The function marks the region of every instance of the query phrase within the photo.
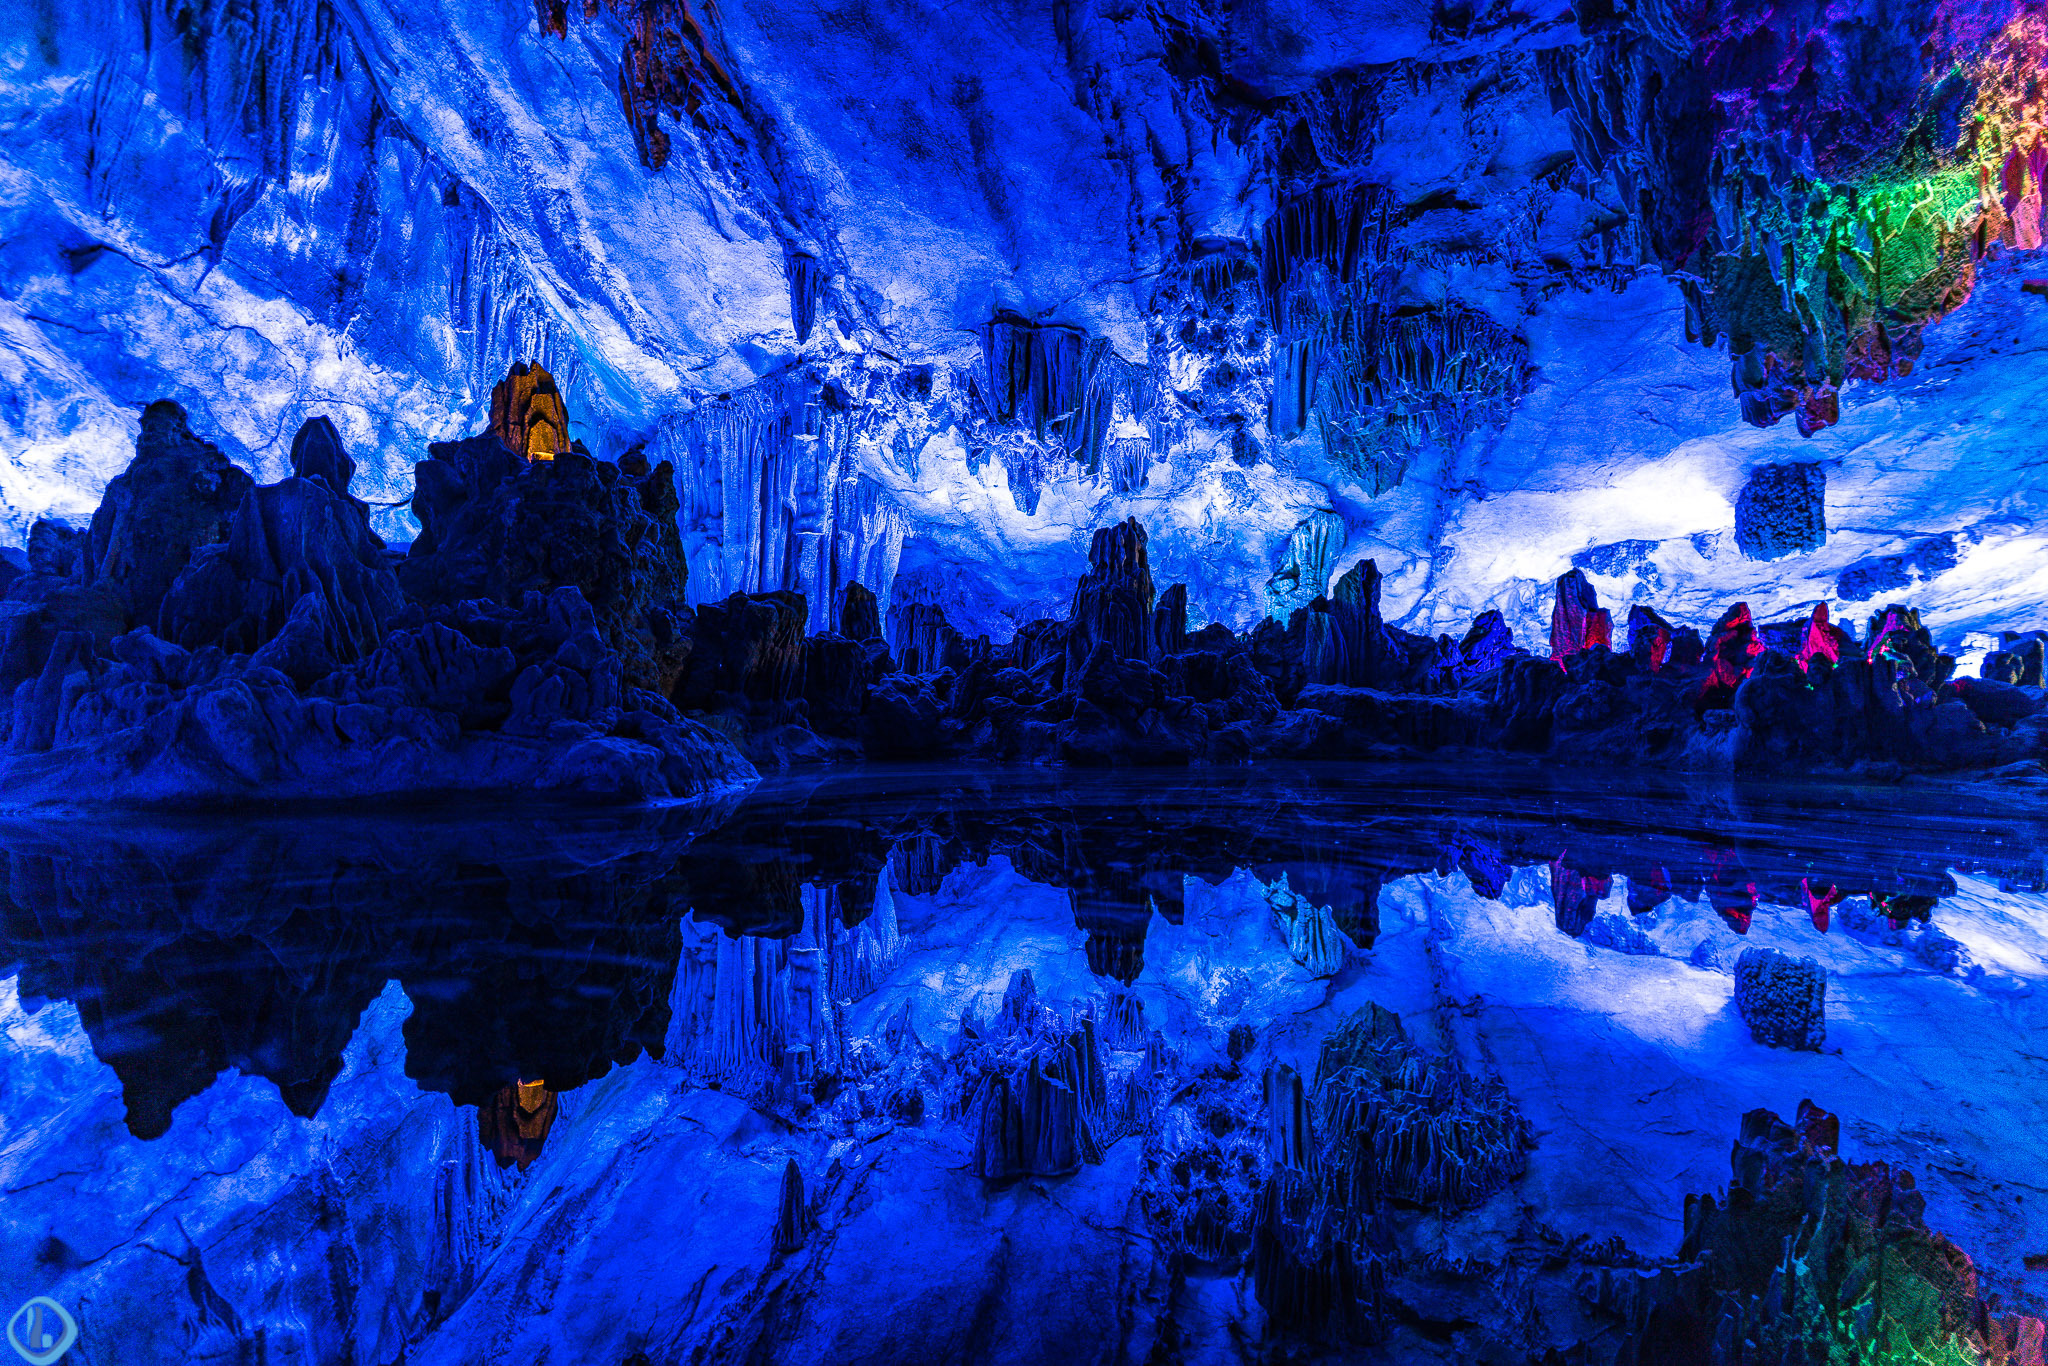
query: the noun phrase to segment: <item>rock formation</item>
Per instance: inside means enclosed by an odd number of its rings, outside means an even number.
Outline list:
[[[158,404],[148,413],[133,470],[114,483],[77,555],[54,531],[40,539],[39,572],[17,577],[4,622],[11,699],[5,732],[8,787],[18,800],[221,801],[530,789],[608,800],[706,795],[752,778],[754,770],[724,741],[679,715],[664,695],[689,650],[676,615],[681,591],[672,488],[665,468],[647,475],[648,494],[573,452],[524,466],[491,435],[463,445],[422,480],[426,549],[397,562],[370,528],[367,508],[348,493],[353,464],[324,419],[308,423],[293,443],[295,475],[257,487],[215,448],[192,437],[176,405]]]
[[[1826,973],[1814,959],[1792,957],[1770,950],[1751,948],[1744,950],[1736,965],[1735,1004],[1755,1041],[1771,1046],[1816,1051],[1825,1043]]]
[[[548,462],[571,451],[566,404],[550,373],[539,366],[520,362],[513,365],[508,376],[493,386],[488,427],[505,448],[533,462]]]
[[[1825,509],[1826,471],[1822,463],[1804,463],[1760,466],[1752,471],[1735,504],[1735,536],[1742,553],[1751,559],[1772,560],[1819,549],[1828,539]]]
[[[111,481],[85,538],[83,579],[110,592],[134,624],[154,626],[162,601],[195,549],[227,540],[230,520],[254,482],[214,446],[191,433],[184,410],[174,403],[160,400],[145,411],[133,461],[126,472]]]
[[[1746,1114],[1731,1153],[1732,1178],[1725,1192],[1687,1197],[1685,1238],[1675,1267],[1650,1270],[1602,1268],[1585,1276],[1583,1295],[1619,1332],[1616,1366],[1695,1359],[1713,1366],[1761,1360],[1956,1360],[2016,1366],[2041,1359],[2042,1321],[2004,1311],[1980,1298],[1969,1257],[1925,1224],[1926,1203],[1911,1174],[1881,1161],[1850,1163],[1839,1154],[1840,1120],[1804,1100],[1791,1124],[1762,1108]]]

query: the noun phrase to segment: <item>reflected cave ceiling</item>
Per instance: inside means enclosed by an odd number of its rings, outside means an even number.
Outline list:
[[[1577,564],[1610,601],[1642,600],[1703,625],[1739,596],[1767,616],[1822,598],[1857,612],[1905,596],[1952,647],[1976,632],[2048,626],[2044,459],[2032,425],[2045,393],[2042,91],[2048,5],[2011,3],[1566,5],[1070,0],[980,5],[650,0],[32,0],[0,48],[0,540],[18,547],[39,515],[80,524],[132,452],[141,406],[165,396],[262,480],[286,474],[290,433],[323,412],[342,430],[388,536],[408,540],[412,465],[429,443],[481,430],[492,386],[518,360],[546,365],[566,394],[573,435],[605,459],[636,448],[676,467],[694,600],[797,586],[819,555],[850,556],[885,595],[938,599],[965,629],[997,634],[1064,607],[1093,527],[1133,514],[1150,527],[1155,580],[1188,583],[1193,614],[1236,624],[1302,603],[1367,555],[1387,571],[1387,616],[1414,631],[1457,631],[1488,606],[1539,638],[1551,579]],[[1764,503],[1793,463],[1826,527],[1737,534],[1745,487]]]

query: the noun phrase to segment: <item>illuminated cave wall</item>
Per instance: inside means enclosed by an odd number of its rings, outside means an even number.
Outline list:
[[[1854,615],[1896,597],[1918,602],[1947,646],[1978,632],[2048,625],[2040,442],[2044,196],[2037,72],[2048,37],[2044,5],[1903,3],[1874,16],[1821,3],[1475,6],[1299,0],[1222,3],[776,4],[603,0],[126,0],[109,6],[36,4],[0,45],[0,539],[19,547],[38,515],[80,523],[130,455],[142,405],[166,396],[259,478],[279,478],[301,421],[331,415],[389,534],[409,537],[411,468],[427,444],[483,429],[492,386],[518,360],[545,365],[566,395],[571,435],[599,456],[673,463],[694,600],[789,586],[811,593],[813,627],[829,625],[831,589],[853,577],[997,636],[1064,605],[1092,528],[1134,514],[1149,526],[1156,580],[1189,584],[1192,615],[1241,623],[1298,605],[1368,554],[1385,570],[1388,618],[1433,634],[1495,606],[1530,646],[1546,630],[1549,581],[1576,565],[1611,603],[1638,600],[1704,626],[1740,596],[1763,618],[1823,598]],[[1737,513],[1792,464],[1821,496],[1790,532],[1755,535]]]

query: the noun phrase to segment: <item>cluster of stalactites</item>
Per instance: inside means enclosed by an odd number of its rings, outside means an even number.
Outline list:
[[[869,585],[886,601],[895,575],[906,527],[902,512],[879,483],[853,466],[854,444],[871,433],[878,408],[843,388],[818,365],[800,364],[772,373],[745,389],[718,397],[660,422],[649,446],[677,467],[682,505],[681,527],[698,601],[713,601],[733,592],[795,591],[806,595],[814,631],[830,628],[830,611],[853,579]]]
[[[2048,231],[2048,149],[2032,83],[2048,50],[2048,17],[2017,13],[1990,39],[1947,25],[1918,44],[1927,79],[1892,82],[1919,91],[1915,108],[1874,107],[1846,130],[1825,95],[1827,80],[1766,88],[1754,84],[1774,42],[1814,41],[1761,27],[1742,48],[1725,42],[1693,52],[1686,34],[1610,33],[1580,47],[1552,49],[1538,58],[1556,108],[1567,115],[1581,172],[1589,182],[1604,180],[1623,213],[1601,236],[1621,235],[1633,259],[1675,271],[1687,304],[1687,338],[1712,346],[1725,338],[1731,355],[1731,386],[1747,422],[1766,427],[1790,415],[1805,436],[1839,420],[1839,391],[1847,380],[1877,382],[1911,373],[1925,326],[1959,307],[1974,288],[1976,262],[1997,242],[2032,250]],[[1730,88],[1745,88],[1765,101],[1721,99]],[[1974,89],[1974,107],[1955,98]]]
[[[566,39],[572,5],[586,22],[608,11],[626,27],[626,39],[618,66],[617,91],[621,109],[633,133],[644,166],[659,172],[672,154],[669,135],[660,125],[660,117],[702,119],[713,102],[740,111],[743,102],[711,29],[687,0],[534,0],[540,27],[547,34]]]
[[[493,386],[489,426],[507,448],[533,462],[550,461],[571,450],[565,401],[552,376],[538,364],[514,363],[507,377]]]
[[[1275,335],[1271,428],[1276,437],[1292,436],[1313,421],[1331,462],[1363,479],[1374,497],[1400,484],[1415,453],[1433,444],[1454,449],[1475,431],[1504,424],[1526,384],[1527,348],[1501,325],[1462,304],[1446,303],[1416,310],[1398,294],[1409,255],[1392,238],[1398,207],[1384,186],[1327,183],[1315,186],[1281,205],[1262,232],[1259,284]]]
[[[1144,438],[1114,435],[1120,427],[1143,423],[1154,402],[1147,368],[1123,360],[1106,339],[1092,337],[1078,328],[1002,314],[976,328],[983,362],[972,383],[985,415],[994,427],[1026,430],[1039,445],[1062,451],[1091,476],[1101,472],[1108,457],[1112,482],[1133,487],[1143,479],[1143,462],[1150,452]],[[1018,490],[1020,508],[1035,504],[1035,491]],[[1013,487],[1031,472],[1012,467]]]

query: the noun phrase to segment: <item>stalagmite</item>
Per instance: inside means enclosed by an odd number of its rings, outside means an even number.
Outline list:
[[[1309,1101],[1298,1073],[1287,1064],[1275,1064],[1265,1073],[1264,1086],[1269,1156],[1275,1166],[1306,1172],[1312,1167],[1314,1144]]]
[[[1550,658],[1560,663],[1578,654],[1595,647],[1612,648],[1612,622],[1609,612],[1598,605],[1597,595],[1581,570],[1573,569],[1557,580],[1551,620]]]
[[[522,362],[513,365],[509,374],[492,389],[489,428],[507,448],[533,462],[551,461],[569,452],[568,417],[564,399],[548,370]]]
[[[1072,603],[1068,656],[1070,669],[1077,669],[1097,645],[1106,646],[1116,659],[1152,659],[1155,649],[1153,638],[1154,591],[1146,548],[1146,531],[1135,519],[1094,532],[1089,551],[1089,567],[1077,584]]]

